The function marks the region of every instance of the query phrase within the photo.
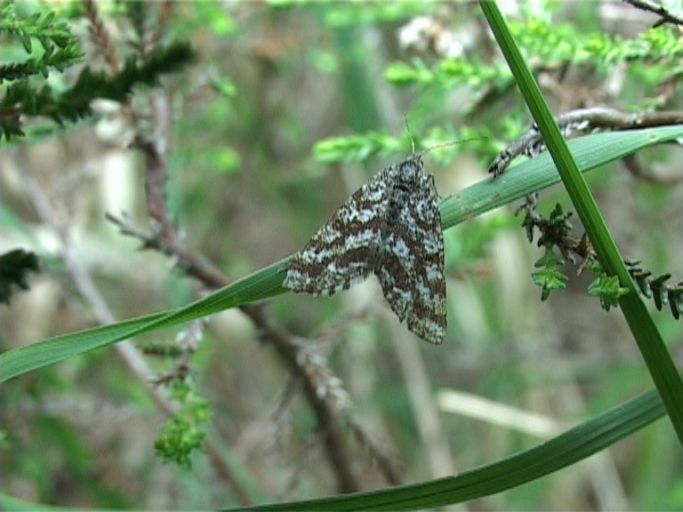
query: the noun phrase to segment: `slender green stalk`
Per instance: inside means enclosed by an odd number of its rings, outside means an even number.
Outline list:
[[[664,415],[664,409],[655,389],[608,410],[576,426],[556,437],[529,449],[458,475],[415,484],[362,493],[347,494],[310,500],[258,506],[239,510],[279,511],[404,510],[421,510],[446,506],[488,496],[516,487],[573,464],[609,446],[646,426]],[[0,508],[10,510],[67,510],[71,512],[77,509],[59,509],[22,501],[0,492]]]
[[[620,298],[619,303],[661,397],[679,439],[683,444],[683,382],[659,334],[653,321],[641,299],[592,195],[557,126],[536,82],[526,64],[495,2],[483,0],[480,5],[514,76],[544,140],[570,197],[584,226],[601,264],[608,274],[618,276],[621,284],[629,289],[629,293]]]

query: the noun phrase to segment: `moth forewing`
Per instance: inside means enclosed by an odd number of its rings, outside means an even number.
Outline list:
[[[445,287],[443,241],[437,193],[432,176],[425,174],[421,156],[417,154],[398,164],[387,167],[354,193],[319,230],[302,250],[295,254],[290,261],[283,286],[294,291],[316,294],[332,294],[373,273],[377,275],[384,295],[392,310],[415,334],[432,343],[442,343],[446,329],[446,291]]]

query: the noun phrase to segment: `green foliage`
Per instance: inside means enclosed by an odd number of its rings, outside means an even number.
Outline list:
[[[413,150],[413,144],[415,152],[428,151],[431,158],[440,163],[450,163],[459,152],[459,147],[483,154],[493,153],[492,140],[488,138],[488,129],[475,129],[466,127],[456,130],[440,126],[435,126],[424,131],[424,135],[414,138],[410,132],[403,139],[384,133],[372,131],[366,133],[347,136],[326,138],[316,143],[314,147],[314,154],[317,160],[324,163],[343,163],[362,162],[372,157],[377,156],[384,159],[397,154],[406,155]]]
[[[589,295],[599,297],[601,305],[607,312],[612,307],[618,307],[620,297],[628,293],[629,289],[620,285],[618,276],[610,276],[601,271],[590,284],[588,288]]]
[[[23,61],[11,62],[0,62],[0,83],[29,78],[35,75],[41,75],[46,78],[51,68],[61,71],[81,60],[83,56],[78,39],[72,34],[69,25],[63,20],[56,20],[54,11],[47,11],[43,13],[36,13],[22,20],[16,16],[13,2],[5,2],[0,7],[0,33],[6,33],[18,39],[27,54],[32,54],[35,50],[32,40],[36,39],[40,44],[43,53],[37,57],[30,57]]]
[[[653,300],[658,310],[668,304],[674,318],[679,319],[683,311],[683,281],[671,286],[666,282],[672,277],[669,273],[653,277],[651,272],[639,267],[640,261],[627,261],[626,265],[639,290],[644,296]]]
[[[581,64],[587,63],[601,65],[614,64],[618,62],[647,59],[670,62],[683,52],[683,44],[668,27],[655,28],[639,34],[633,38],[629,39],[603,33],[589,33],[578,30],[575,26],[567,24],[554,24],[539,18],[531,18],[522,22],[510,22],[510,29],[521,48],[530,58],[541,58],[545,64],[560,64],[564,63]]]
[[[340,29],[367,24],[376,24],[392,22],[408,18],[425,12],[425,4],[419,1],[411,0],[405,0],[400,2],[329,2],[322,11],[322,18],[325,25],[334,28]],[[309,5],[315,6],[318,2],[314,0],[269,0],[270,5],[281,8],[303,7]]]
[[[9,303],[12,293],[12,288],[15,286],[23,290],[27,290],[29,288],[27,280],[29,272],[38,272],[39,267],[37,254],[20,249],[15,249],[0,255],[0,303]]]
[[[191,378],[187,377],[183,379],[173,379],[169,387],[171,397],[180,407],[179,411],[163,425],[161,433],[154,446],[157,453],[166,462],[173,462],[182,468],[188,470],[192,467],[191,455],[203,447],[205,432],[202,430],[212,417],[208,402],[196,392],[195,385]]]
[[[213,76],[211,80],[211,84],[218,93],[226,98],[231,99],[235,98],[237,95],[237,88],[234,82],[228,78],[222,77],[217,77]]]
[[[383,133],[375,132],[369,132],[362,135],[355,135],[340,137],[330,138],[317,142],[314,148],[314,155],[319,161],[329,163],[338,161],[347,163],[352,162],[363,161],[373,155],[377,154],[385,156],[399,151],[404,147],[400,140],[395,137]]]
[[[621,287],[618,278],[607,276],[589,246],[585,238],[578,242],[571,238],[570,233],[573,227],[569,220],[572,212],[564,212],[559,202],[551,213],[548,219],[543,219],[534,207],[529,209],[526,203],[521,209],[528,208],[523,224],[530,242],[534,240],[534,229],[538,228],[541,232],[537,245],[545,247],[545,255],[537,261],[535,266],[541,269],[531,274],[534,283],[542,288],[542,300],[546,300],[552,290],[564,288],[568,278],[559,269],[564,265],[567,255],[574,264],[580,259],[584,260],[579,270],[586,268],[591,270],[595,277],[588,289],[589,295],[600,297],[602,308],[607,310],[618,305],[619,298],[627,293],[628,289]],[[681,312],[681,297],[683,293],[683,285],[668,286],[664,283],[671,278],[671,274],[665,274],[656,278],[651,277],[651,273],[638,267],[639,262],[627,262],[628,270],[644,297],[654,300],[657,309],[661,310],[663,305],[669,304],[674,318],[678,319]]]
[[[42,55],[38,58],[32,57],[22,62],[0,63],[0,83],[29,77],[33,75],[40,74],[47,78],[50,67],[61,71],[79,61],[82,57],[79,41],[71,32],[69,25],[63,20],[56,20],[55,12],[36,13],[24,19],[19,19],[16,15],[13,2],[4,2],[0,7],[0,33],[4,32],[17,38],[21,43],[26,53],[31,54],[34,50],[32,40],[37,38],[42,48]]]
[[[511,22],[510,29],[524,53],[531,61],[542,62],[546,66],[554,66],[586,64],[595,66],[606,71],[618,62],[625,61],[631,62],[647,60],[650,70],[659,68],[666,69],[670,67],[670,63],[683,53],[683,41],[667,27],[654,28],[629,40],[601,33],[586,33],[569,24],[558,24],[534,17],[523,20]],[[450,89],[461,84],[476,88],[485,86],[499,91],[512,84],[512,76],[504,62],[485,63],[476,57],[463,56],[455,58],[445,58],[430,66],[417,58],[410,64],[403,62],[394,63],[387,68],[385,75],[387,81],[397,86],[412,84]]]
[[[547,228],[538,240],[538,245],[541,246],[551,247],[555,245],[557,241],[565,239],[569,234],[573,226],[568,220],[572,216],[571,212],[564,212],[561,204],[557,203],[550,215]]]
[[[480,87],[484,85],[490,85],[496,88],[501,88],[509,84],[512,78],[509,72],[502,66],[492,67],[477,59],[472,59],[464,58],[451,58],[442,60],[434,66],[430,67],[420,60],[414,60],[412,65],[404,62],[398,62],[390,65],[385,72],[385,79],[395,85],[401,85],[414,84],[436,86],[446,89],[459,85],[467,85],[473,87]]]
[[[109,76],[103,72],[95,72],[86,67],[80,74],[74,85],[60,94],[47,84],[38,89],[26,80],[15,82],[6,89],[4,98],[0,102],[0,108],[8,112],[14,111],[15,115],[8,115],[0,118],[0,129],[7,140],[14,136],[23,135],[21,115],[34,117],[45,116],[61,125],[67,122],[74,122],[91,114],[90,104],[94,98],[104,98],[124,102],[137,84],[152,85],[156,84],[160,75],[176,71],[189,62],[193,56],[189,45],[182,43],[174,43],[169,46],[155,49],[144,62],[138,63],[134,57],[128,58],[122,70],[114,76]]]
[[[61,71],[82,59],[82,54],[79,45],[72,45],[60,49],[45,51],[40,58],[30,58],[23,62],[0,64],[0,82],[5,81],[11,81],[28,77],[40,74],[46,79],[49,73],[49,68],[53,68],[59,71]]]
[[[533,283],[542,288],[541,300],[545,301],[553,290],[564,289],[568,281],[568,277],[559,269],[564,265],[564,260],[554,252],[552,248],[546,247],[544,255],[540,259],[535,262],[534,266],[540,269],[532,273]]]
[[[0,62],[0,82],[13,82],[4,86],[4,95],[0,101],[0,140],[3,135],[8,142],[13,137],[24,135],[23,126],[25,118],[48,117],[61,126],[67,122],[74,122],[91,114],[90,104],[94,98],[104,98],[122,102],[127,100],[135,85],[155,85],[161,74],[177,71],[191,60],[192,52],[188,44],[182,43],[173,43],[165,47],[158,47],[140,63],[132,56],[127,59],[122,70],[113,76],[84,67],[74,85],[61,92],[43,81],[43,86],[37,84],[33,78],[47,78],[51,68],[62,72],[82,59],[82,54],[79,42],[64,19],[57,21],[55,12],[36,13],[23,19],[17,18],[13,2],[5,2],[0,9],[0,31],[18,39],[26,53],[32,54],[35,50],[32,39],[38,40],[42,49],[42,55],[15,62]],[[128,10],[137,12],[131,5]]]

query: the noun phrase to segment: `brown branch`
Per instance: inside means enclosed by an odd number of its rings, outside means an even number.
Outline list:
[[[14,106],[10,107],[6,107],[0,108],[0,117],[10,117],[8,118],[18,117],[22,112],[21,108],[19,107]]]
[[[79,292],[91,307],[101,325],[114,323],[116,319],[93,280],[87,268],[82,261],[65,226],[59,223],[57,214],[47,195],[33,177],[26,173],[27,191],[42,221],[54,230],[62,246],[61,257]],[[156,385],[154,375],[132,340],[124,340],[114,345],[115,351],[133,374],[144,386],[146,390],[160,409],[169,416],[175,415],[177,408],[163,388]],[[251,500],[223,459],[220,451],[208,437],[204,442],[209,456],[216,470],[230,486],[242,506],[251,505]]]
[[[341,402],[336,394],[324,391],[332,388],[320,373],[312,368],[310,358],[304,348],[287,332],[273,324],[264,313],[262,307],[253,305],[240,306],[241,311],[254,322],[258,328],[260,337],[271,344],[284,361],[291,373],[301,380],[305,397],[314,410],[330,462],[337,479],[337,485],[340,492],[350,492],[361,489],[351,471],[351,462],[348,458],[346,446],[338,421]],[[178,245],[178,238],[174,236],[168,240],[159,234],[152,236],[146,235],[126,221],[108,215],[107,217],[119,226],[123,234],[135,236],[143,241],[143,248],[156,249],[175,259],[179,267],[209,288],[219,288],[229,284],[229,280],[203,258]]]
[[[590,107],[592,108],[579,109],[562,114],[556,118],[559,127],[565,136],[571,136],[596,130],[613,131],[627,130],[670,125],[683,124],[683,111],[673,111],[648,112],[633,114],[606,107]],[[541,151],[545,148],[542,138],[536,126],[535,125],[507,147],[493,160],[488,169],[495,177],[503,173],[514,158],[521,155],[534,155]]]
[[[373,461],[375,462],[389,484],[396,486],[401,485],[402,481],[400,474],[401,473],[394,460],[389,454],[372,439],[361,425],[349,417],[348,424],[356,440],[365,450]]]
[[[189,249],[181,238],[166,206],[165,187],[167,176],[165,153],[169,149],[166,141],[170,120],[168,100],[162,93],[157,93],[152,102],[152,122],[155,132],[155,142],[137,136],[133,145],[142,152],[145,160],[145,192],[149,213],[156,225],[154,235],[142,235],[127,223],[109,216],[127,234],[133,234],[141,239],[145,248],[157,249],[175,260],[180,268],[209,288],[219,288],[227,285],[231,280],[202,255]],[[305,396],[315,413],[330,464],[335,475],[339,492],[353,492],[362,488],[354,476],[340,422],[340,403],[328,375],[323,374],[319,370],[311,371],[311,360],[306,352],[287,331],[273,324],[265,314],[262,307],[257,305],[246,305],[239,307],[255,324],[262,339],[269,342],[281,357],[293,375],[302,380]]]
[[[662,185],[673,185],[683,181],[683,173],[676,169],[680,173],[674,174],[675,171],[667,172],[660,172],[655,168],[648,165],[636,154],[632,154],[623,158],[623,162],[626,169],[635,177],[641,180]]]
[[[673,14],[662,5],[650,0],[623,0],[624,2],[629,4],[638,9],[650,12],[659,16],[660,18],[653,26],[653,28],[660,26],[666,23],[670,23],[678,25],[683,25],[683,18],[680,17]]]
[[[193,320],[184,331],[180,340],[177,340],[174,346],[177,350],[174,356],[174,367],[170,370],[159,376],[154,379],[154,383],[158,385],[163,384],[167,384],[174,381],[183,381],[189,377],[191,372],[191,359],[196,351],[203,336],[204,319]],[[166,351],[167,356],[170,351]],[[148,354],[148,352],[142,352]]]
[[[287,365],[291,373],[301,379],[305,396],[315,413],[328,458],[336,477],[338,490],[343,493],[357,491],[362,488],[353,474],[351,461],[341,427],[340,412],[344,404],[338,392],[337,381],[332,381],[320,370],[305,349],[297,344],[287,332],[273,324],[265,315],[261,307],[251,306],[244,306],[240,309],[258,326],[262,339],[271,343]]]
[[[90,32],[93,40],[96,46],[104,57],[107,64],[112,74],[117,74],[120,70],[120,62],[117,56],[116,51],[109,33],[100,17],[94,0],[81,0],[85,10],[85,14],[90,23]]]

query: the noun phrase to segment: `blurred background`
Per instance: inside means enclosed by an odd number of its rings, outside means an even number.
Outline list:
[[[30,275],[29,288],[0,305],[0,349],[7,350],[54,336],[187,304],[220,284],[243,277],[299,250],[342,201],[380,169],[411,154],[411,135],[419,149],[445,142],[476,138],[427,154],[426,163],[443,198],[489,176],[485,170],[497,153],[529,127],[530,119],[476,4],[404,2],[102,2],[15,2],[18,17],[54,10],[79,39],[84,55],[81,63],[43,79],[58,91],[71,85],[84,65],[113,75],[124,59],[170,41],[189,41],[195,53],[193,62],[160,78],[156,87],[137,87],[127,102],[93,101],[93,115],[60,128],[48,119],[28,119],[22,136],[0,145],[0,254],[19,247],[38,254],[41,271]],[[329,299],[284,293],[249,310],[229,310],[175,330],[155,331],[124,346],[101,349],[25,375],[0,386],[0,489],[28,501],[67,506],[121,508],[208,508],[307,498],[427,480],[468,470],[530,447],[653,386],[619,309],[606,312],[585,291],[590,279],[568,264],[569,286],[543,303],[530,275],[543,251],[527,240],[514,203],[445,231],[449,326],[445,344],[433,347],[415,337],[391,315],[373,278]],[[647,31],[659,19],[624,2],[500,2],[554,112],[604,104],[630,112],[679,109],[680,48],[666,47]],[[464,510],[594,510],[683,508],[680,449],[668,421],[661,420],[590,459],[522,487],[459,507]],[[683,275],[680,148],[661,147],[639,152],[637,161],[614,163],[588,175],[590,186],[623,253],[657,274]],[[681,327],[666,310],[652,314],[679,365],[683,356]],[[178,458],[163,447],[175,426],[203,447]],[[25,58],[20,41],[0,32],[1,60]],[[541,193],[539,209],[547,215],[557,201],[572,209],[561,187]],[[155,210],[153,190],[163,192],[162,213]],[[679,39],[675,29],[660,27],[673,40]],[[174,409],[185,422],[168,423]]]

